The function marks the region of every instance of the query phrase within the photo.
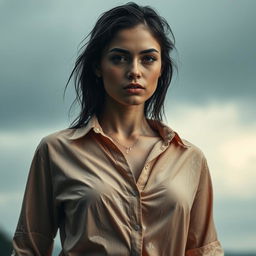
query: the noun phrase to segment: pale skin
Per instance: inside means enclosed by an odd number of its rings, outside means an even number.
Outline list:
[[[162,62],[161,61],[161,47],[148,28],[145,25],[141,24],[131,28],[119,31],[105,50],[102,57],[100,65],[96,71],[96,75],[102,78],[106,94],[105,106],[99,119],[99,122],[105,134],[119,142],[113,141],[124,155],[134,175],[136,181],[137,181],[149,153],[156,142],[160,140],[159,134],[150,127],[144,115],[144,105],[146,100],[150,98],[156,89],[158,80],[161,75]],[[138,83],[145,88],[136,93],[129,93],[123,88],[130,83]],[[135,145],[129,153],[125,153],[125,147],[120,145],[129,146]]]

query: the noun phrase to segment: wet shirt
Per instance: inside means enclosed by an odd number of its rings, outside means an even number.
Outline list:
[[[154,146],[147,159],[139,177],[136,181],[124,156],[109,137],[102,131],[96,116],[93,116],[85,126],[77,129],[68,128],[49,135],[42,139],[35,152],[31,166],[27,183],[20,216],[13,240],[13,255],[40,256],[51,255],[55,236],[59,228],[62,250],[59,255],[74,256],[129,256],[219,256],[224,255],[221,245],[217,238],[213,217],[213,196],[211,179],[206,160],[202,152],[197,147],[186,141],[181,139],[177,133],[161,122],[148,120],[151,127],[158,133],[161,138]]]

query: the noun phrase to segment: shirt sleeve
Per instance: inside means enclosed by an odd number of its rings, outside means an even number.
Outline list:
[[[53,245],[53,240],[56,235],[57,231],[56,211],[54,205],[52,183],[49,160],[47,156],[47,147],[41,142],[37,148],[32,161],[24,195],[20,216],[13,240],[13,251],[12,256],[51,256]]]
[[[213,194],[212,183],[207,163],[205,157],[203,157],[201,173],[200,179],[198,187],[191,211],[190,216],[190,223],[188,233],[187,243],[186,248],[186,256],[224,256],[224,253],[220,243],[217,238],[217,235],[213,219]]]

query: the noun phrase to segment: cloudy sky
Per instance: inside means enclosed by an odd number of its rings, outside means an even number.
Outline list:
[[[183,137],[200,147],[204,152],[208,160],[213,180],[215,196],[214,214],[219,237],[225,249],[236,251],[256,251],[256,156],[256,69],[256,33],[255,29],[256,19],[256,0],[177,0],[159,1],[136,1],[143,5],[150,5],[156,8],[160,14],[166,18],[173,30],[176,40],[176,48],[175,57],[179,71],[175,76],[166,101],[166,122]],[[74,117],[75,110],[68,117],[68,110],[74,96],[72,85],[68,89],[65,99],[63,99],[63,91],[76,57],[80,42],[90,30],[101,13],[110,8],[127,2],[111,0],[107,1],[65,0],[44,1],[22,0],[0,0],[0,147],[0,226],[11,236],[14,231],[19,213],[28,170],[35,148],[42,137],[57,130],[66,128]]]

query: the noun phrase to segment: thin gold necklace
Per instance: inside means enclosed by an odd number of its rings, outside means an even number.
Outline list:
[[[140,136],[137,137],[135,141],[132,145],[128,147],[121,144],[118,140],[113,138],[113,137],[109,135],[110,138],[118,144],[124,148],[125,148],[125,151],[127,154],[131,152],[131,150],[135,147],[138,142]]]

